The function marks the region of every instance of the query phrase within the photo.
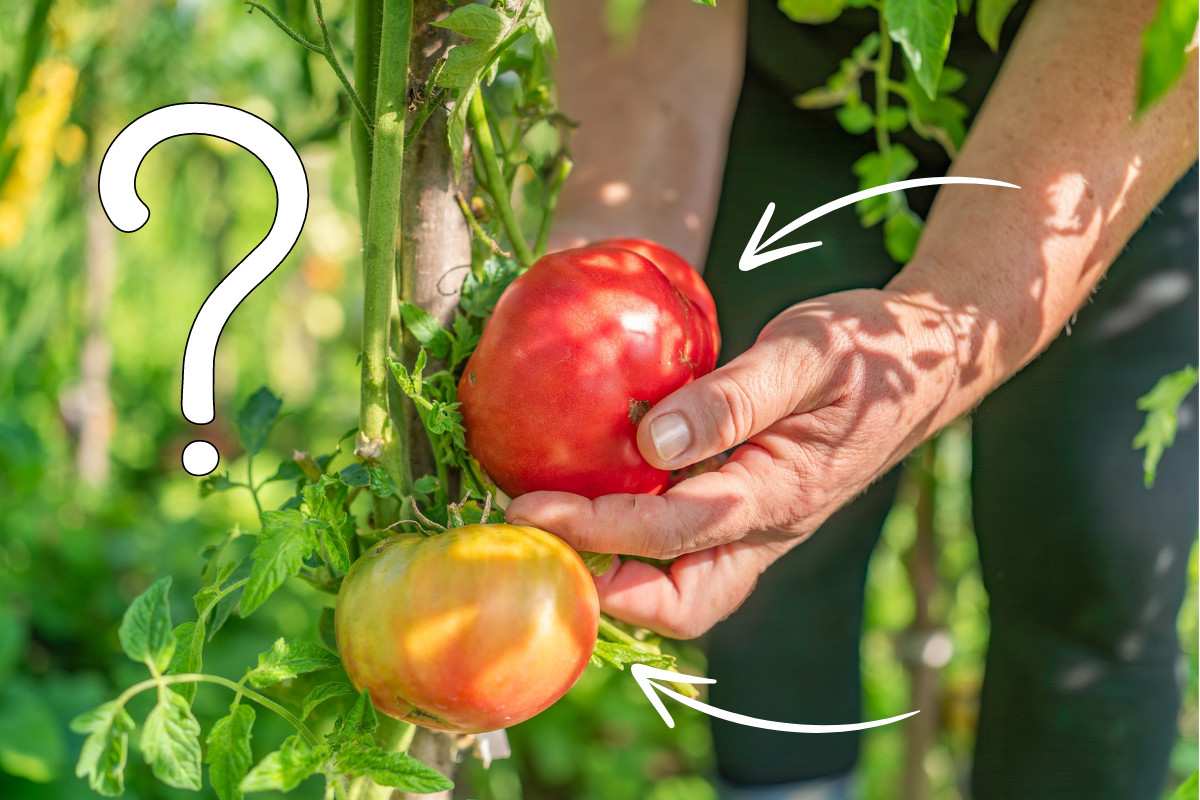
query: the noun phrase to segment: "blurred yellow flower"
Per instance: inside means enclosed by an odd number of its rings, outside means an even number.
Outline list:
[[[83,131],[67,123],[78,79],[78,70],[66,58],[54,57],[38,64],[31,77],[29,85],[16,102],[14,120],[4,141],[0,146],[0,152],[15,153],[10,169],[0,189],[0,248],[9,248],[21,240],[29,213],[38,200],[53,166],[55,155],[66,164],[74,163],[81,157],[86,141]]]

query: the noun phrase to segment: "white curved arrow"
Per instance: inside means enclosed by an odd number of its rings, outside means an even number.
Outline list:
[[[674,728],[674,721],[657,695],[655,689],[698,711],[736,724],[784,732],[809,733],[832,733],[864,730],[889,724],[917,714],[920,710],[885,719],[860,723],[837,725],[822,725],[786,723],[763,720],[719,709],[677,693],[651,680],[656,678],[676,683],[707,684],[715,683],[714,679],[691,676],[650,667],[644,664],[635,664],[630,667],[632,675],[668,727]]]
[[[763,243],[761,240],[775,208],[775,203],[769,203],[753,234],[747,244],[739,261],[739,270],[748,271],[785,256],[820,246],[822,242],[810,242],[789,246],[766,252],[759,252],[779,239],[806,224],[826,214],[853,204],[861,200],[895,191],[926,186],[952,184],[976,184],[1020,189],[1018,185],[996,180],[965,177],[943,177],[939,178],[913,179],[890,183],[848,195],[814,209],[782,228]]]

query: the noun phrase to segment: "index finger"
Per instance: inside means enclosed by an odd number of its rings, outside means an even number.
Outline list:
[[[562,492],[533,492],[513,499],[505,511],[509,523],[530,525],[552,532],[578,550],[666,558],[735,541],[754,528],[758,513],[758,481],[754,476],[756,460],[771,457],[753,444],[742,447],[719,471],[700,474],[681,482],[662,495],[628,494],[605,495],[592,500],[581,496]]]

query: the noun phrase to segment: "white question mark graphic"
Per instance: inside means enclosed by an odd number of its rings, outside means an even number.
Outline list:
[[[187,340],[183,362],[182,415],[192,423],[207,424],[214,419],[214,358],[219,335],[233,311],[288,255],[300,235],[308,210],[308,181],[298,154],[287,139],[268,123],[253,114],[234,107],[205,103],[184,103],[159,108],[130,123],[111,143],[100,166],[99,187],[100,202],[113,225],[124,232],[137,231],[149,220],[149,210],[136,194],[135,177],[143,159],[154,146],[167,139],[185,135],[210,135],[238,144],[259,158],[273,179],[277,197],[276,215],[268,234],[212,291],[196,315]],[[183,468],[192,475],[204,476],[216,469],[220,456],[212,443],[200,440],[189,443],[182,453]]]

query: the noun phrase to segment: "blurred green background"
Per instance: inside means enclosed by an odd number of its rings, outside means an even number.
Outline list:
[[[357,418],[360,295],[358,218],[345,114],[330,70],[235,0],[34,0],[6,3],[0,18],[0,590],[0,798],[93,797],[72,769],[82,738],[68,731],[67,722],[143,676],[143,669],[120,654],[115,630],[127,602],[162,574],[175,576],[175,619],[187,619],[187,599],[199,586],[199,551],[237,525],[255,528],[255,507],[244,492],[199,499],[198,482],[178,466],[182,446],[197,435],[179,411],[180,366],[190,321],[211,289],[264,235],[274,214],[274,194],[265,171],[251,155],[217,140],[188,136],[157,146],[139,172],[138,190],[153,212],[145,229],[129,236],[112,229],[98,204],[94,179],[106,146],[125,124],[160,105],[207,100],[246,108],[275,125],[296,145],[308,170],[311,196],[307,226],[293,254],[240,307],[224,330],[216,362],[217,421],[206,430],[235,479],[246,471],[228,423],[241,400],[264,383],[283,396],[286,413],[261,463],[272,465],[296,449],[328,452]],[[713,799],[711,744],[704,716],[672,708],[678,727],[667,730],[628,674],[591,670],[552,710],[510,731],[516,756],[485,771],[475,761],[464,768],[458,797],[695,800]],[[989,626],[970,522],[968,427],[960,423],[940,439],[932,464],[937,490],[933,512],[938,580],[929,601],[954,646],[938,673],[940,729],[920,760],[935,799],[963,798]],[[890,519],[871,567],[863,642],[866,719],[910,711],[910,667],[900,659],[915,607],[910,565],[918,525],[913,482],[908,483]],[[207,669],[235,677],[279,635],[315,639],[316,614],[329,600],[293,581],[250,620],[233,619],[208,652]],[[1179,622],[1187,657],[1187,682],[1171,785],[1197,768],[1197,567],[1193,551],[1189,594]],[[863,798],[898,799],[905,765],[906,727],[896,724],[867,733],[858,778]],[[130,758],[128,798],[191,796],[155,783],[135,751]],[[228,702],[219,689],[200,690],[195,710],[206,728]],[[286,733],[264,714],[254,736],[256,758],[277,746]],[[325,9],[341,43],[352,39],[349,6],[331,0]],[[273,4],[298,28],[317,38],[304,1]],[[686,667],[704,670],[702,641],[676,647]],[[264,505],[279,504],[290,492],[283,483],[264,489]],[[297,796],[318,797],[321,787],[310,781]]]

